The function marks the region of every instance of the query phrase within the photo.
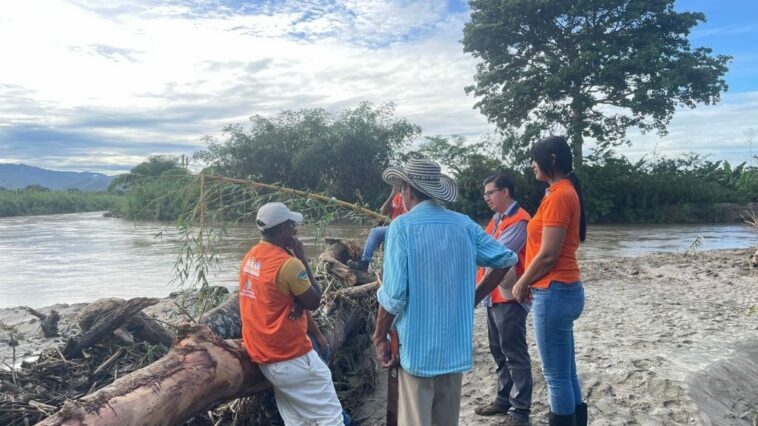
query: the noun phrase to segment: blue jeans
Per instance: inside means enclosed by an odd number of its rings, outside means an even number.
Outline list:
[[[384,242],[385,236],[389,226],[383,226],[371,228],[370,232],[366,241],[363,254],[361,260],[370,263],[372,260],[375,252],[378,247]]]
[[[576,406],[582,403],[581,390],[576,371],[575,352],[573,332],[573,324],[583,311],[584,303],[584,290],[581,281],[571,284],[567,284],[553,281],[547,289],[532,288],[535,337],[542,364],[542,369],[548,388],[551,411],[558,415],[569,415],[575,412]]]

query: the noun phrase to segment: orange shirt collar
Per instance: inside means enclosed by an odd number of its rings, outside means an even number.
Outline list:
[[[546,191],[548,194],[552,192],[559,190],[567,185],[572,185],[571,180],[567,178],[562,180],[547,188]]]

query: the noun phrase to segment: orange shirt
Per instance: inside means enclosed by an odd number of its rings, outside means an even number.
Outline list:
[[[407,212],[403,204],[402,195],[398,192],[393,198],[391,203],[392,209],[390,216],[391,219],[394,219],[400,215],[401,215]]]
[[[551,281],[557,281],[569,284],[580,280],[580,273],[577,260],[577,252],[579,245],[580,208],[578,195],[569,179],[563,179],[549,188],[534,216],[527,226],[527,235],[525,260],[527,268],[538,253],[541,247],[543,227],[558,227],[566,229],[566,235],[557,260],[553,268],[544,276],[531,284],[531,287],[540,288],[548,288]]]
[[[485,231],[489,235],[496,239],[508,228],[521,221],[529,222],[531,218],[529,214],[524,209],[519,207],[515,213],[509,217],[503,217],[493,235],[494,221],[495,220],[491,219]],[[491,292],[492,304],[514,302],[516,299],[509,298],[505,298],[497,287]],[[518,254],[518,262],[515,266],[516,270],[516,275],[520,277],[524,273],[525,251],[525,245]],[[476,279],[478,284],[485,274],[485,268],[479,268]]]
[[[240,314],[242,322],[242,339],[248,354],[254,362],[263,364],[289,360],[305,354],[312,350],[312,345],[306,334],[307,330],[307,319],[305,314],[296,320],[291,320],[287,317],[293,308],[294,296],[292,292],[285,292],[277,282],[277,276],[285,264],[294,258],[281,247],[262,241],[248,252],[243,260],[240,272]]]

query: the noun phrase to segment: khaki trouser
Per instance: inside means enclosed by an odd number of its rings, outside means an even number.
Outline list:
[[[400,368],[398,378],[399,395],[398,408],[398,425],[405,426],[453,426],[458,425],[462,382],[462,373],[446,374],[427,378],[414,376]]]

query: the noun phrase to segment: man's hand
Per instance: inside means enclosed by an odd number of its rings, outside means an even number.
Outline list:
[[[304,263],[308,262],[305,256],[303,243],[296,237],[292,237],[292,242],[290,248],[294,256],[298,259]]]
[[[391,368],[397,366],[399,363],[399,356],[396,354],[392,354],[390,340],[385,336],[374,336],[373,341],[374,346],[377,358],[382,368]]]
[[[530,301],[531,297],[531,291],[529,287],[524,280],[519,280],[514,286],[512,290],[513,295],[516,300],[521,303],[526,303]]]
[[[291,320],[296,320],[300,318],[304,311],[304,308],[300,302],[296,299],[293,303],[293,308],[288,317]]]

